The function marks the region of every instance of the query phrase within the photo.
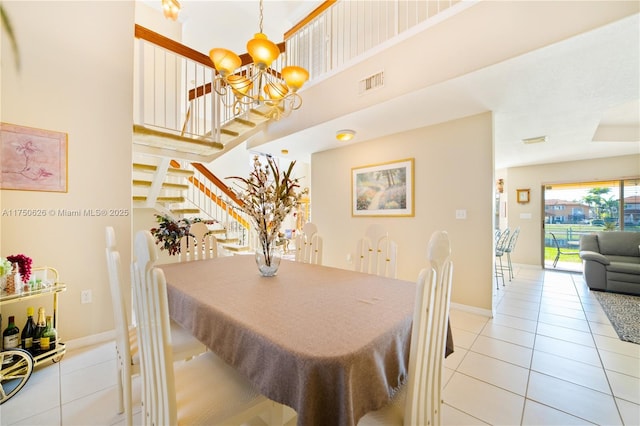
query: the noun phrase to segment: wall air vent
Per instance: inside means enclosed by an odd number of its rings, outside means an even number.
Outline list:
[[[373,90],[383,87],[384,83],[384,73],[385,72],[381,71],[377,73],[363,79],[359,83],[359,89],[358,94],[362,94],[367,93]]]

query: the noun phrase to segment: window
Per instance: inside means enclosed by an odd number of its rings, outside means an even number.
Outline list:
[[[545,219],[544,223],[545,255],[545,267],[551,267],[558,250],[553,241],[551,233],[555,235],[562,252],[578,252],[580,236],[586,233],[608,230],[620,230],[630,232],[640,232],[640,177],[631,179],[591,182],[581,182],[565,184],[549,184],[544,186],[544,201]],[[581,261],[578,256],[561,256],[556,269],[561,269],[575,271],[581,271]]]

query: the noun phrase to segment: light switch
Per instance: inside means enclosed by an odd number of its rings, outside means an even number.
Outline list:
[[[467,213],[466,209],[458,209],[457,211],[456,209],[455,215],[456,219],[466,219],[467,215]]]

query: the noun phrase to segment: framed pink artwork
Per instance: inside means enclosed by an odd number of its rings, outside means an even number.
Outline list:
[[[59,192],[67,192],[67,134],[59,132],[26,127],[7,123],[0,123],[0,188],[11,190],[25,190]]]

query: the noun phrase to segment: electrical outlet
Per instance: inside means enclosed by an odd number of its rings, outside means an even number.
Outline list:
[[[83,290],[81,293],[81,303],[84,304],[91,303],[92,301],[92,294],[91,290]]]

